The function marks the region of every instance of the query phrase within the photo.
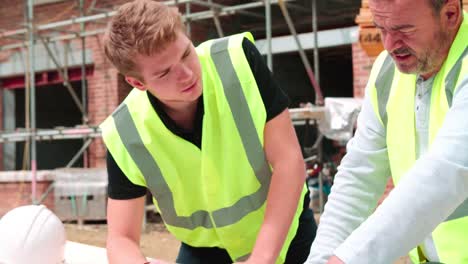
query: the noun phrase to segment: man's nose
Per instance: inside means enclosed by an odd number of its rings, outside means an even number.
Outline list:
[[[383,43],[385,49],[390,53],[402,47],[401,43],[401,39],[395,34],[391,33],[382,33]]]
[[[178,68],[178,81],[182,81],[181,82],[191,79],[193,75],[193,71],[191,69],[187,64],[183,63],[182,62]]]

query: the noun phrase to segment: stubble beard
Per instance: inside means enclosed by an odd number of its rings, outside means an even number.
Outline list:
[[[423,55],[417,57],[417,66],[414,73],[420,74],[424,74],[431,73],[438,71],[442,65],[445,58],[446,57],[442,57],[443,51],[447,49],[449,38],[449,33],[440,29],[434,33],[434,38],[437,44],[433,46],[429,47],[424,51]]]

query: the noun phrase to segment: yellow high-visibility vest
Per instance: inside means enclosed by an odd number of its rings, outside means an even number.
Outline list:
[[[369,82],[371,99],[374,111],[386,129],[386,139],[391,171],[393,179],[396,185],[401,178],[414,164],[416,160],[416,134],[415,127],[414,106],[416,83],[416,74],[406,74],[399,72],[388,52],[382,52],[374,63]],[[468,75],[468,15],[464,11],[464,18],[461,26],[452,45],[447,58],[439,72],[435,76],[431,92],[429,130],[429,145],[432,143],[443,123],[447,112],[451,106],[453,95],[463,79]],[[436,252],[440,262],[450,264],[468,264],[468,201],[465,201],[459,208],[433,231],[432,239]],[[410,252],[411,260],[416,263],[423,261],[421,254],[415,249]]]
[[[101,126],[104,142],[120,168],[132,183],[149,188],[155,198],[154,203],[161,215],[168,230],[181,241],[195,247],[218,247],[226,249],[232,259],[237,261],[246,259],[251,252],[264,219],[266,200],[272,175],[270,166],[266,159],[263,147],[263,133],[266,121],[266,111],[254,77],[242,48],[243,38],[254,39],[249,32],[228,37],[204,42],[196,48],[202,68],[204,110],[202,144],[201,150],[189,142],[175,135],[167,129],[153,108],[145,92],[134,89],[114,113],[105,120]],[[283,264],[289,246],[298,229],[298,219],[303,209],[303,198],[298,204],[295,216],[277,262]],[[307,191],[304,185],[301,198]]]

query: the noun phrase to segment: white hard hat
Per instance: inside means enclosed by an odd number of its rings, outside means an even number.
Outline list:
[[[0,219],[0,264],[25,264],[29,263],[44,264],[53,264],[64,263],[64,253],[66,241],[66,236],[64,227],[59,218],[43,205],[28,205],[15,208],[10,211]]]

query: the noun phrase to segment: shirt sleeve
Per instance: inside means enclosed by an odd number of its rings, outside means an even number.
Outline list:
[[[112,199],[120,200],[124,200],[136,198],[146,195],[147,191],[145,187],[133,184],[125,175],[117,164],[109,151],[107,151],[107,158],[106,158],[108,177],[108,197]]]
[[[362,225],[358,227],[334,253],[347,264],[388,263],[406,254],[425,239],[442,222],[446,219],[461,205],[466,206],[468,195],[468,143],[468,120],[466,116],[468,112],[468,76],[464,78],[454,95],[452,107],[448,110],[443,124],[427,153],[420,157],[409,171],[402,178],[399,183],[382,204]],[[342,186],[338,186],[336,190],[345,188]]]
[[[390,174],[385,135],[385,130],[375,114],[367,92],[359,115],[356,134],[349,142],[347,146],[347,153],[344,157],[338,169],[330,195],[323,214],[320,219],[320,224],[310,254],[306,263],[315,264],[325,264],[334,253],[336,249],[340,248],[339,257],[347,256],[352,254],[352,250],[360,246],[359,244],[349,245],[345,248],[340,246],[351,234],[355,229],[363,223],[374,210],[378,200],[383,193]],[[366,237],[363,233],[359,238],[361,243],[366,242]],[[343,260],[348,264],[349,258]],[[388,263],[376,261],[372,263]]]
[[[268,121],[275,117],[286,109],[289,104],[289,100],[285,93],[279,86],[273,75],[266,65],[263,58],[260,53],[252,42],[245,38],[244,38],[242,46],[250,67],[257,83],[262,99],[266,109],[267,117],[267,121]]]

